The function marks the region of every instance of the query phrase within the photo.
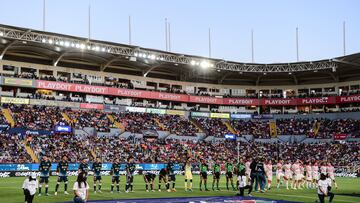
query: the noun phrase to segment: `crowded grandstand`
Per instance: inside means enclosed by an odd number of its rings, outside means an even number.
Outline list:
[[[270,193],[270,187],[292,189],[316,189],[322,174],[327,175],[336,188],[342,186],[334,180],[339,176],[359,177],[360,147],[360,54],[356,54],[310,62],[267,64],[248,64],[174,53],[108,42],[99,41],[5,25],[0,25],[1,52],[0,69],[1,74],[0,83],[1,108],[0,117],[0,173],[2,177],[30,176],[41,177],[37,195],[58,195],[59,185],[65,182],[65,194],[67,194],[68,176],[88,177],[94,192],[100,192],[106,188],[113,194],[115,188],[117,192],[158,191],[176,192],[176,176],[184,176],[185,192],[214,190],[221,194],[223,189],[235,195],[241,187],[251,186],[248,195],[254,195],[251,190]],[[133,175],[143,175],[146,189],[137,187],[133,182]],[[200,176],[200,187],[193,187],[193,173]],[[111,176],[111,184],[103,185],[101,176]],[[224,173],[227,187],[218,181]],[[56,189],[47,187],[49,182],[56,183]],[[121,182],[121,176],[126,177],[126,181]],[[214,176],[208,181],[207,175]],[[272,183],[273,175],[277,176]],[[239,195],[244,195],[241,189]]]

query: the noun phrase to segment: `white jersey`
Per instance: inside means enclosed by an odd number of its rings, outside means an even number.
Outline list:
[[[335,178],[334,171],[335,171],[334,167],[335,166],[329,165],[327,167],[327,172],[329,176],[330,179],[334,180]]]
[[[251,162],[249,161],[248,160],[245,164],[245,171],[246,175],[250,175],[251,171],[250,166]]]
[[[327,166],[323,165],[320,167],[320,171],[321,173],[326,175],[327,173]]]
[[[301,174],[300,164],[294,163],[292,166],[292,171],[293,171],[295,175]]]
[[[306,172],[306,179],[308,180],[312,180],[313,174],[312,170],[312,166],[309,164],[305,166]]]
[[[289,163],[287,164],[285,164],[284,167],[285,173],[284,177],[288,179],[291,178],[292,178],[291,164]]]
[[[281,176],[284,176],[283,170],[283,166],[282,163],[278,162],[276,166],[276,176],[278,180],[281,179]]]
[[[312,175],[313,177],[312,178],[316,180],[320,179],[319,178],[319,168],[317,164],[316,164],[312,166]]]
[[[265,172],[267,177],[271,177],[272,175],[272,164],[267,164],[265,165],[264,166]]]
[[[38,182],[39,181],[35,180],[30,181],[29,178],[26,178],[23,183],[22,188],[25,189],[29,190],[30,195],[34,195],[35,194],[38,187]]]

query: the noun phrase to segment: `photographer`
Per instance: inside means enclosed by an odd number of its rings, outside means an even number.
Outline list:
[[[22,187],[24,192],[25,198],[25,203],[32,203],[33,201],[34,196],[38,187],[38,182],[36,178],[36,174],[35,173],[31,173],[31,175],[27,178],[24,181]]]
[[[318,191],[317,191],[320,202],[320,203],[324,203],[325,201],[325,197],[329,196],[329,202],[331,203],[334,197],[334,194],[328,189],[331,189],[331,185],[330,187],[329,182],[326,178],[326,175],[322,173],[321,172],[320,179],[318,182]]]

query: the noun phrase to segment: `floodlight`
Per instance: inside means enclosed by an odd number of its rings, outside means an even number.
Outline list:
[[[0,36],[3,36],[5,34],[2,32],[0,32]]]
[[[196,62],[193,60],[189,63],[194,66],[195,64],[196,66]]]
[[[203,61],[200,63],[200,67],[203,68],[208,68],[209,67],[209,63],[207,61]]]
[[[81,44],[80,47],[81,49],[85,49],[85,44]]]
[[[44,37],[42,40],[42,43],[46,43],[46,39]]]
[[[51,39],[49,39],[48,42],[49,44],[53,44],[53,40]]]
[[[105,53],[106,49],[104,47],[101,49],[103,53],[104,51]]]
[[[70,45],[71,44],[67,41],[64,43],[66,47],[69,47]]]

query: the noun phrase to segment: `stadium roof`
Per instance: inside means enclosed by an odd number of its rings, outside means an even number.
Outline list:
[[[329,83],[347,81],[360,80],[360,53],[325,60],[291,63],[258,64],[254,63],[243,63],[176,53],[172,53],[159,50],[95,40],[35,30],[4,25],[0,25],[0,59],[3,59],[59,66],[126,74],[183,81],[239,85],[293,85],[323,83]]]

